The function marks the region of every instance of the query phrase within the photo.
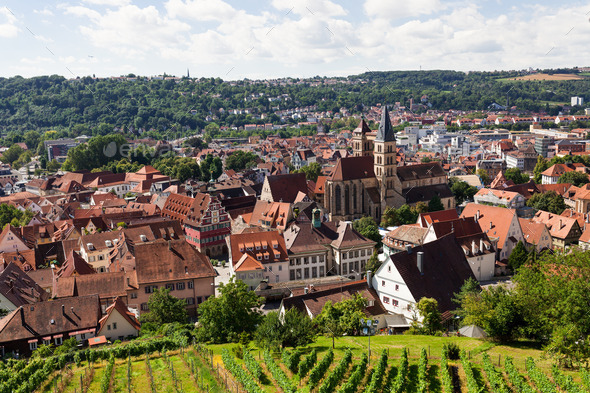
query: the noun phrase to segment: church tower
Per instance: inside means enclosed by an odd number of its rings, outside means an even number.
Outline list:
[[[384,104],[382,111],[380,123],[374,142],[374,171],[379,184],[382,206],[383,210],[388,205],[398,204],[401,193],[401,183],[397,175],[397,160],[395,135],[387,108]]]
[[[365,156],[372,155],[371,141],[367,140],[367,133],[370,133],[371,131],[363,117],[360,122],[358,127],[353,131],[352,143],[353,147],[353,156]]]

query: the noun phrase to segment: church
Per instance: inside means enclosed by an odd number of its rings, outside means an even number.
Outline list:
[[[354,220],[366,216],[372,217],[379,223],[385,208],[390,206],[397,208],[405,204],[414,205],[420,202],[428,203],[434,196],[438,196],[446,210],[455,207],[454,196],[448,186],[448,178],[439,162],[435,162],[398,167],[395,135],[387,108],[383,106],[378,130],[372,131],[363,119],[354,131],[352,140],[353,156],[339,159],[333,172],[326,182],[324,203],[331,220]]]

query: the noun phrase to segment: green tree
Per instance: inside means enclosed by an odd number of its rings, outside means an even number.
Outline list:
[[[22,211],[11,205],[10,205],[4,203],[0,205],[0,228],[4,228],[5,225],[9,223],[14,226],[18,227],[27,225],[31,219],[33,215],[32,211],[28,210]]]
[[[24,150],[18,145],[14,144],[8,148],[2,155],[0,158],[1,161],[8,164],[12,165],[14,162],[18,160],[20,156],[24,153]]]
[[[536,184],[541,184],[542,180],[542,172],[549,168],[548,162],[545,158],[540,155],[539,155],[537,159],[537,162],[533,171],[534,176],[533,178]]]
[[[335,338],[339,337],[345,334],[352,335],[358,332],[361,327],[361,321],[365,316],[363,311],[367,303],[366,299],[357,293],[351,298],[335,303],[328,301],[324,306],[320,314],[315,319],[319,329],[332,338],[333,344],[333,348],[335,348]]]
[[[310,180],[315,182],[322,172],[322,168],[320,164],[316,162],[313,162],[309,164],[302,167],[301,169],[293,171],[293,173],[305,173],[307,181],[308,180]]]
[[[508,168],[504,173],[504,175],[507,180],[511,180],[516,184],[521,184],[526,183],[530,180],[529,176],[521,172],[520,169],[516,168]]]
[[[570,183],[576,186],[579,187],[590,182],[590,180],[587,173],[575,171],[571,171],[565,173],[559,177],[558,182],[559,184],[566,183]]]
[[[551,191],[544,193],[537,193],[532,196],[526,203],[526,205],[535,209],[540,210],[547,211],[556,214],[561,214],[566,208],[564,200],[562,196],[553,191]]]
[[[46,169],[50,172],[55,172],[59,170],[61,166],[61,164],[56,160],[54,159],[52,160],[46,164]]]
[[[508,264],[512,271],[515,271],[527,262],[529,255],[522,241],[518,241],[517,245],[513,249],[508,259]]]
[[[142,323],[152,324],[158,326],[168,323],[186,323],[188,319],[188,315],[186,309],[186,302],[182,299],[177,298],[171,295],[169,289],[161,288],[154,291],[150,296],[148,300],[148,312],[141,315],[140,319]]]
[[[382,263],[379,259],[378,257],[379,253],[375,250],[369,259],[366,266],[366,270],[369,271],[375,272],[381,267]]]
[[[296,308],[291,308],[284,313],[282,322],[278,312],[271,312],[265,316],[263,320],[258,326],[255,333],[255,340],[259,346],[266,347],[274,349],[289,346],[294,347],[303,346],[313,342],[315,335],[315,328],[311,319]]]
[[[442,329],[442,317],[440,312],[438,308],[438,303],[436,299],[423,297],[419,301],[416,306],[416,310],[417,309],[422,318],[422,325],[427,334],[433,335],[434,334]]]
[[[217,179],[221,175],[223,167],[223,163],[219,157],[215,157],[209,153],[202,162],[200,167],[202,175],[202,179],[207,181],[213,179]]]
[[[377,242],[377,248],[379,248],[382,239],[377,225],[375,221],[372,217],[366,216],[353,222],[353,229],[360,233],[360,234],[368,239]]]
[[[251,168],[257,165],[259,158],[255,153],[241,150],[237,150],[227,157],[225,161],[225,165],[226,169],[231,169],[236,171],[240,171]]]
[[[428,211],[431,212],[444,210],[444,207],[439,196],[438,195],[434,195],[430,201],[428,203]]]
[[[481,169],[481,168],[477,170],[476,173],[480,178],[482,182],[484,185],[488,185],[491,179],[490,178],[488,173],[485,169]]]
[[[451,177],[449,180],[449,186],[455,197],[457,207],[466,201],[472,201],[474,196],[478,190],[476,187],[470,185],[466,182],[460,180],[456,177]]]
[[[197,337],[202,341],[208,341],[216,343],[233,342],[237,342],[242,333],[250,334],[254,332],[257,326],[263,318],[257,308],[263,303],[264,299],[256,295],[255,292],[249,290],[247,285],[240,280],[235,280],[233,278],[226,284],[221,283],[219,289],[220,295],[215,297],[210,297],[198,307],[200,326],[197,331]]]

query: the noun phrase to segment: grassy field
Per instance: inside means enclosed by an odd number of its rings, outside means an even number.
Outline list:
[[[477,385],[480,392],[495,392],[485,369],[484,356],[488,356],[504,383],[515,392],[519,390],[511,386],[504,364],[506,356],[512,357],[514,364],[525,381],[535,389],[534,384],[525,366],[525,359],[531,357],[540,371],[553,383],[551,360],[543,358],[541,348],[526,341],[510,345],[500,345],[489,341],[460,337],[444,337],[393,335],[393,336],[371,336],[371,354],[369,364],[362,372],[359,386],[353,392],[360,393],[369,385],[379,372],[374,369],[384,349],[387,354],[386,366],[377,382],[377,391],[388,392],[400,383],[404,392],[419,392],[420,381],[426,381],[428,392],[443,392],[440,364],[443,344],[454,343],[464,350],[471,365],[466,373],[465,364],[458,360],[449,360],[449,372],[460,391],[467,391],[469,383]],[[140,393],[159,392],[214,393],[247,391],[238,378],[225,370],[221,355],[224,347],[232,353],[237,344],[207,345],[213,357],[198,354],[196,350],[191,348],[182,351],[171,351],[164,354],[156,353],[149,354],[149,366],[145,355],[128,359],[116,359],[110,392],[135,392]],[[364,353],[368,353],[369,337],[343,337],[335,340],[334,358],[314,389],[309,389],[309,374],[302,377],[290,371],[282,362],[280,354],[274,354],[274,360],[298,393],[311,393],[322,392],[321,386],[336,369],[348,348],[352,351],[352,361],[346,368],[333,391],[337,392],[348,381]],[[72,364],[69,369],[55,372],[36,392],[99,392],[107,361],[102,361],[89,366],[85,361],[78,367]],[[262,368],[263,376],[256,382],[258,393],[284,392],[276,376],[265,362],[260,349],[251,344],[247,348]],[[318,352],[316,366],[332,347],[332,338],[318,337],[317,341],[303,349],[303,356],[314,349]],[[577,370],[563,370],[564,375],[571,376],[578,387],[582,388],[582,378]],[[423,347],[427,352],[428,366],[420,371],[420,354]],[[404,366],[402,355],[403,349],[407,350],[408,363]],[[243,361],[236,357],[236,362],[250,375]],[[560,387],[559,391],[572,391]]]

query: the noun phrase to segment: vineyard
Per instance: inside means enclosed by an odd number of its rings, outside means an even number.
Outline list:
[[[310,347],[273,352],[252,347],[238,347],[234,345],[193,345],[164,338],[101,349],[80,351],[64,355],[32,360],[11,360],[0,364],[0,393],[16,392],[23,393],[41,392],[56,393],[206,392],[211,393],[231,392],[260,393],[356,393],[495,392],[499,393],[520,392],[590,392],[590,373],[586,370],[566,371],[540,359],[540,351],[509,350],[476,340],[455,340],[455,351],[439,344],[443,342],[423,337],[406,338],[386,337],[372,349],[369,359],[364,342],[350,336],[333,349],[320,339]]]

